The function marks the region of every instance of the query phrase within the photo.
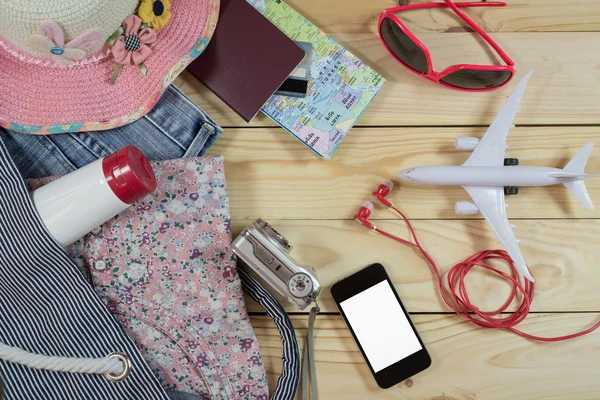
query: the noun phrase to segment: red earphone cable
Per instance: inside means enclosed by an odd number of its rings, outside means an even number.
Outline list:
[[[524,286],[519,280],[519,276],[513,261],[505,250],[489,250],[480,252],[453,266],[447,276],[448,292],[444,286],[442,276],[435,261],[422,246],[410,221],[399,209],[393,206],[389,207],[399,214],[407,225],[414,242],[390,234],[375,227],[374,230],[380,234],[406,245],[416,248],[428,262],[437,277],[440,294],[445,303],[455,312],[481,327],[506,329],[528,339],[546,342],[560,341],[575,338],[590,333],[600,327],[600,322],[585,330],[572,334],[555,337],[542,337],[529,334],[514,328],[527,317],[534,297],[534,284],[526,280]],[[482,311],[470,301],[465,283],[465,276],[475,267],[481,267],[494,272],[511,282],[511,292],[507,300],[501,307],[494,311]],[[498,259],[504,261],[509,266],[510,275],[485,263],[485,259]],[[522,301],[516,311],[505,317],[497,316],[505,311],[517,296],[517,292],[521,294]]]

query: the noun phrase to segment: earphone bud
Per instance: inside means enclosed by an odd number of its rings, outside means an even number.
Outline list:
[[[354,219],[359,223],[369,229],[376,229],[375,225],[368,221],[368,219],[374,209],[374,205],[370,202],[365,202],[360,208],[358,212],[354,215]],[[387,207],[392,207],[392,203],[388,200],[384,199],[391,191],[394,185],[392,181],[386,180],[372,193],[381,203]]]
[[[394,185],[392,181],[388,180],[387,180],[381,183],[375,192],[373,192],[373,195],[384,205],[388,207],[389,207],[393,206],[391,202],[385,199],[386,196],[390,193],[393,188]]]
[[[375,206],[370,202],[365,202],[360,208],[358,212],[354,216],[354,218],[357,222],[370,229],[374,229],[375,225],[371,224],[368,220]]]

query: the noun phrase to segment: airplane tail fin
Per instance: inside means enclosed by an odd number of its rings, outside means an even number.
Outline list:
[[[585,166],[588,160],[595,143],[593,142],[589,142],[581,149],[579,151],[575,156],[563,169],[563,170],[567,172],[578,173],[584,173]]]
[[[591,200],[586,188],[585,184],[583,180],[576,180],[578,181],[573,181],[565,183],[565,185],[575,196],[587,209],[592,210],[596,210]]]
[[[588,142],[564,168],[565,175],[569,175],[572,177],[580,178],[581,179],[565,183],[565,185],[586,208],[590,210],[595,210],[594,206],[587,191],[584,181],[583,180],[597,175],[588,175],[584,173],[585,166],[593,148],[595,142]]]

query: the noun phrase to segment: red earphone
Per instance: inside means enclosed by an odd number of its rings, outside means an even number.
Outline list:
[[[405,222],[414,241],[407,240],[381,230],[368,220],[374,209],[373,203],[365,202],[354,216],[355,220],[367,228],[403,244],[416,248],[430,265],[436,275],[440,293],[443,300],[451,309],[479,326],[490,328],[503,328],[531,340],[547,342],[560,341],[582,336],[595,330],[600,327],[600,322],[585,330],[573,334],[551,338],[537,336],[526,333],[514,328],[527,317],[534,295],[534,284],[527,280],[523,286],[519,280],[519,276],[512,260],[505,250],[489,250],[480,252],[453,266],[449,271],[446,277],[449,290],[444,286],[442,276],[436,263],[422,246],[412,225],[408,218],[386,198],[393,188],[393,184],[390,180],[382,182],[373,194],[380,203],[396,212]],[[509,281],[513,287],[511,294],[502,307],[494,311],[483,311],[470,301],[465,283],[465,276],[475,267],[481,267],[496,273]],[[505,261],[511,272],[507,273],[485,263],[485,259],[496,259]],[[521,293],[522,301],[515,312],[506,317],[501,315],[517,297],[517,293]]]
[[[365,202],[360,208],[358,212],[354,215],[354,219],[361,224],[369,229],[376,229],[375,225],[368,221],[368,219],[374,209],[374,205],[370,202]],[[393,188],[393,182],[387,180],[380,184],[376,191],[373,192],[373,194],[381,203],[387,207],[393,207],[392,203],[384,198],[390,193]]]
[[[368,220],[375,206],[370,202],[365,202],[360,208],[358,212],[354,215],[354,219],[361,224],[366,227],[370,229],[374,229],[377,227],[368,221]]]
[[[394,185],[392,181],[388,180],[387,180],[380,184],[376,191],[373,192],[373,194],[381,203],[387,207],[392,207],[392,203],[384,198],[390,193],[393,188]]]

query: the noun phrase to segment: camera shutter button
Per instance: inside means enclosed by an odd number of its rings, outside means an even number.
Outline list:
[[[288,283],[288,287],[292,295],[298,298],[302,298],[308,296],[312,292],[313,286],[312,281],[308,275],[304,273],[298,273],[293,275]]]

